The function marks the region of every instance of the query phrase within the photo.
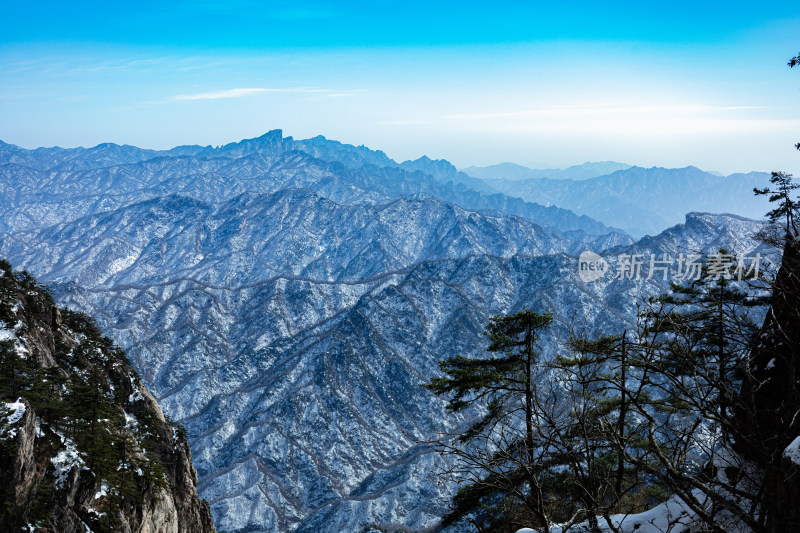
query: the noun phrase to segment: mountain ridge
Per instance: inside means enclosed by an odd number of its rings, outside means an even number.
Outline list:
[[[528,305],[540,310],[558,310],[552,338],[567,334],[569,325],[582,316],[590,329],[625,325],[634,320],[636,295],[658,294],[667,288],[662,282],[606,279],[588,285],[578,281],[576,257],[562,252],[554,255],[498,257],[479,253],[459,258],[432,259],[367,280],[341,283],[275,279],[239,289],[209,287],[191,280],[176,279],[154,286],[129,285],[88,290],[73,284],[55,284],[59,299],[97,314],[105,330],[129,348],[168,411],[183,422],[191,434],[202,494],[210,500],[220,528],[237,532],[260,528],[272,531],[357,530],[367,523],[402,523],[417,530],[434,524],[452,488],[427,485],[423,471],[433,466],[434,456],[425,453],[401,467],[395,462],[417,446],[403,433],[420,440],[427,431],[444,430],[442,422],[456,423],[416,384],[436,371],[436,360],[449,353],[475,354],[482,342],[479,333],[489,316]],[[734,216],[693,214],[659,239],[601,251],[613,265],[619,254],[645,252],[659,255],[702,246],[709,253],[722,246],[752,254],[757,244],[737,236],[757,231],[761,224]],[[244,518],[249,505],[272,510],[252,524]],[[167,362],[160,360],[163,353],[183,354]],[[375,495],[372,499],[354,498],[364,491]],[[307,495],[297,501],[277,494]],[[346,435],[360,435],[356,442]]]
[[[341,161],[316,159],[296,147],[292,137],[283,138],[281,130],[273,130],[261,136],[220,147],[205,147],[194,155],[169,156],[169,151],[157,152],[155,157],[141,161],[109,165],[109,160],[103,159],[92,169],[90,153],[87,164],[73,163],[70,169],[56,168],[51,159],[26,165],[24,169],[8,165],[21,165],[19,154],[31,160],[34,151],[1,149],[0,187],[5,193],[6,205],[0,204],[5,223],[0,225],[0,231],[16,231],[30,229],[32,224],[51,224],[82,215],[169,192],[183,192],[203,200],[225,198],[250,189],[267,192],[287,184],[259,182],[259,177],[288,179],[303,187],[309,186],[326,191],[335,199],[352,198],[360,202],[377,200],[381,198],[427,194],[469,209],[485,211],[502,211],[527,218],[557,231],[577,229],[596,235],[607,232],[606,226],[585,216],[579,216],[558,208],[535,205],[499,194],[472,189],[460,181],[477,181],[466,176],[443,181],[417,170],[410,171],[398,165],[379,167],[365,161],[358,166],[348,166]],[[78,202],[66,206],[59,204],[61,194],[77,195]],[[95,181],[94,194],[86,187],[88,179]],[[30,176],[25,182],[17,182],[18,175]],[[325,147],[338,145],[326,140]]]

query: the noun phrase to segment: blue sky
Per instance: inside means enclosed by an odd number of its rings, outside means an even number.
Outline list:
[[[290,2],[220,1],[190,2],[17,2],[3,6],[6,23],[0,37],[0,139],[26,147],[91,145],[106,141],[161,148],[182,144],[221,144],[280,128],[298,138],[318,135],[381,149],[397,160],[427,156],[451,159],[458,167],[511,161],[534,166],[564,166],[589,160],[616,160],[647,166],[696,166],[724,172],[782,169],[800,171],[800,155],[791,146],[800,140],[800,71],[787,68],[786,60],[800,52],[800,6],[787,2],[561,2]]]

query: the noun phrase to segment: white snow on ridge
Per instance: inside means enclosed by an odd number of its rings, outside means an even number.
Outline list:
[[[145,399],[138,387],[132,374],[129,377],[133,392],[129,395],[128,402],[132,403]],[[127,414],[126,412],[126,426],[127,424]]]
[[[96,492],[93,499],[96,500],[102,497],[104,497],[108,495],[109,491],[109,486],[108,484],[104,479],[101,483],[100,490]]]
[[[6,409],[10,410],[10,414],[6,418],[4,422],[0,418],[0,423],[2,423],[2,427],[0,427],[0,439],[14,439],[16,436],[19,428],[14,427],[10,427],[17,423],[25,415],[26,408],[20,397],[16,402],[7,403],[3,403]]]
[[[129,430],[134,431],[138,428],[138,421],[135,416],[130,414],[125,411],[123,411],[125,418],[126,423],[125,424],[125,428]]]

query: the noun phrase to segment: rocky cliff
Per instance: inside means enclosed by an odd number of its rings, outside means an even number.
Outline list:
[[[0,474],[4,481],[0,490],[0,531],[67,532],[208,533],[215,531],[207,504],[198,497],[196,489],[197,478],[191,459],[188,443],[181,427],[169,421],[128,362],[123,352],[102,336],[92,320],[85,315],[56,307],[51,296],[30,275],[13,273],[8,263],[0,260]]]

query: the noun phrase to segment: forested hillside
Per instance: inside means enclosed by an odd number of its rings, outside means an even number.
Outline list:
[[[49,292],[27,273],[14,273],[8,263],[0,260],[0,409],[0,470],[4,477],[0,498],[0,528],[4,531],[26,531],[48,533],[141,531],[145,532],[210,533],[215,531],[207,503],[199,499],[196,488],[197,479],[184,429],[167,419],[126,358],[125,354],[100,332],[91,317],[56,306]]]

